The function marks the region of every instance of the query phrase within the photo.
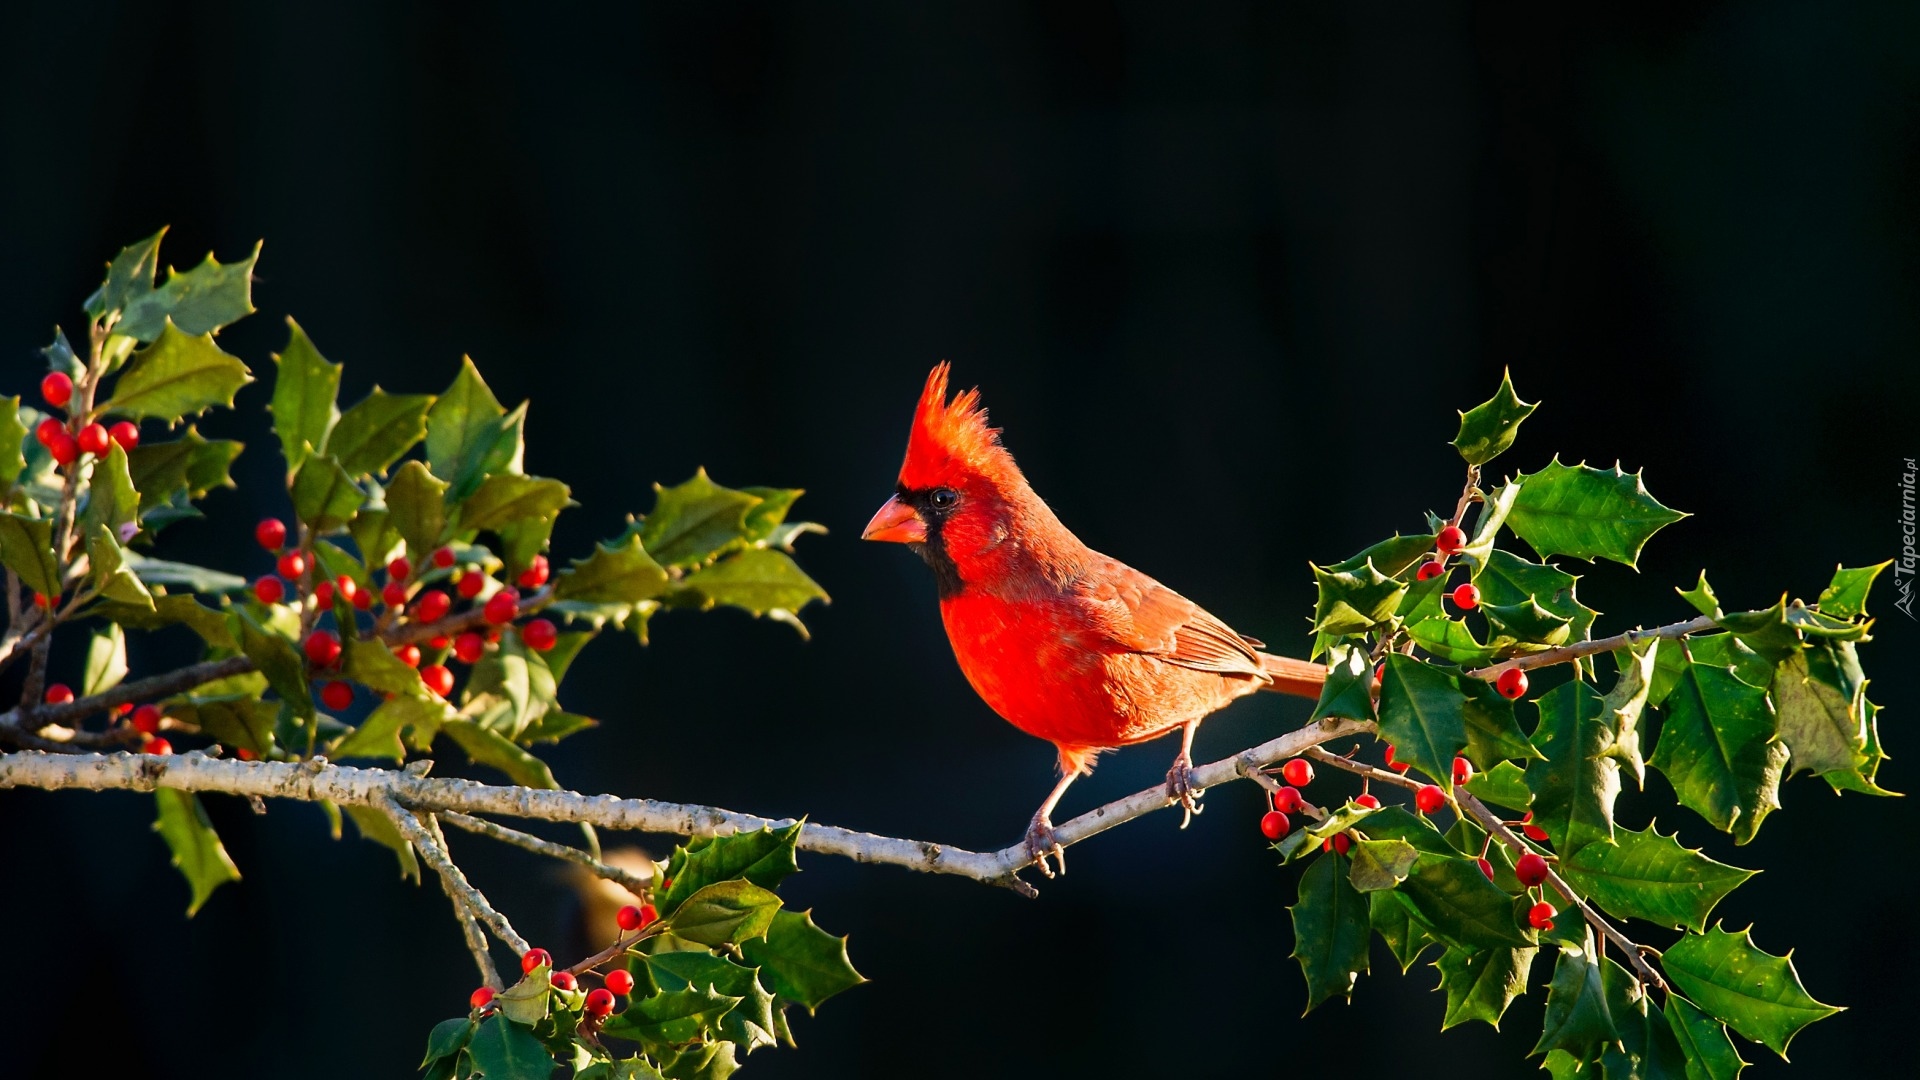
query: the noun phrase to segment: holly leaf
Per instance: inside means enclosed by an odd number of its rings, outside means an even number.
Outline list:
[[[558,789],[559,785],[545,762],[531,754],[501,734],[466,719],[449,719],[440,728],[458,744],[473,762],[495,768],[508,776],[513,782],[522,786],[544,789]]]
[[[740,608],[758,616],[769,616],[792,625],[805,636],[806,632],[796,614],[811,601],[829,602],[828,594],[786,553],[775,549],[753,548],[729,556],[682,579],[679,595],[690,593],[700,597],[697,607],[706,608],[718,604]]]
[[[1756,873],[1725,864],[1679,844],[1675,835],[1661,835],[1651,825],[1644,831],[1616,828],[1613,843],[1593,841],[1563,853],[1558,871],[1583,895],[1609,913],[1620,917],[1642,919],[1666,926],[1704,932],[1708,915],[1720,900]]]
[[[84,659],[81,697],[90,697],[107,690],[119,684],[128,672],[124,633],[118,624],[108,623],[90,636]]]
[[[217,887],[226,882],[239,880],[240,874],[222,844],[197,796],[192,793],[164,787],[155,790],[159,813],[154,828],[160,834],[170,850],[172,863],[187,880],[192,892],[186,915],[193,916]]]
[[[1741,1059],[1722,1023],[1708,1016],[1697,1007],[1678,994],[1668,994],[1664,1013],[1675,1037],[1687,1057],[1687,1080],[1733,1080],[1748,1063]]]
[[[121,601],[102,603],[92,608],[90,613],[130,628],[149,630],[176,624],[185,625],[201,637],[209,647],[232,653],[240,651],[240,645],[224,614],[199,603],[192,595],[152,596],[147,606]]]
[[[1527,978],[1538,948],[1530,946],[1515,948],[1491,948],[1476,950],[1448,948],[1433,965],[1441,974],[1441,988],[1446,993],[1447,1003],[1442,1030],[1473,1020],[1482,1020],[1497,1029],[1499,1021],[1512,1000],[1525,992]]]
[[[773,890],[784,877],[798,869],[794,854],[801,824],[797,822],[779,829],[766,828],[723,836],[694,837],[674,851],[668,863],[673,867],[671,887],[661,891],[656,902],[662,915],[672,915],[683,902],[708,885],[740,878],[766,889]]]
[[[571,504],[567,485],[557,480],[500,472],[486,477],[474,492],[457,510],[458,528],[462,532],[496,530],[522,520],[550,518]]]
[[[62,593],[59,566],[53,551],[51,520],[27,517],[16,513],[0,514],[0,562],[17,574],[22,582],[32,591],[50,597],[58,596]]]
[[[1345,832],[1363,820],[1377,813],[1383,812],[1349,802],[1343,806],[1330,810],[1322,819],[1306,821],[1271,847],[1282,856],[1283,861],[1292,861],[1310,854],[1332,836]]]
[[[1615,683],[1601,702],[1602,719],[1608,724],[1611,743],[1603,753],[1630,769],[1638,786],[1644,789],[1644,763],[1641,750],[1639,720],[1644,711],[1657,667],[1659,640],[1655,639],[1615,651],[1613,655],[1619,670]]]
[[[586,560],[577,560],[555,577],[554,590],[555,598],[598,604],[630,604],[660,596],[669,580],[665,570],[648,554],[638,534],[631,531],[619,539],[598,545]]]
[[[1423,534],[1398,535],[1372,545],[1351,557],[1326,568],[1331,572],[1360,572],[1370,563],[1382,574],[1396,578],[1434,549],[1435,534]]]
[[[1297,903],[1288,909],[1292,919],[1295,943],[1292,956],[1299,961],[1308,986],[1307,1012],[1331,997],[1350,998],[1357,976],[1368,971],[1368,941],[1371,928],[1368,899],[1350,883],[1343,856],[1328,852],[1312,862],[1300,877]]]
[[[241,610],[239,616],[242,649],[275,691],[300,717],[309,718],[315,714],[307,679],[305,662],[296,646],[285,637],[261,626],[249,611]]]
[[[157,266],[157,249],[162,232],[151,239],[152,248],[139,252],[147,242],[127,248],[123,253],[136,252],[135,261],[125,268],[128,275],[117,280],[111,268],[108,281],[96,295],[122,311],[121,318],[112,325],[112,332],[146,342],[163,335],[168,320],[191,334],[209,334],[255,311],[250,298],[251,277],[261,249],[259,243],[243,261],[220,265],[210,252],[200,265],[184,273],[170,268],[165,282],[157,288],[151,287],[153,269]]]
[[[265,689],[265,680],[254,674],[258,687],[249,693],[211,693],[212,686],[203,687],[194,693],[170,699],[168,709],[171,716],[199,727],[203,733],[229,748],[243,748],[265,755],[274,745],[274,730],[280,703],[261,700],[260,691]]]
[[[1513,702],[1501,695],[1493,684],[1481,679],[1463,678],[1456,681],[1466,698],[1461,708],[1467,743],[1466,757],[1484,768],[1509,759],[1529,760],[1541,757],[1540,753],[1521,732],[1516,719]]]
[[[1877,705],[1863,697],[1861,702],[1866,740],[1864,751],[1865,762],[1858,769],[1833,771],[1820,775],[1837,791],[1850,790],[1869,795],[1886,796],[1897,794],[1876,784],[1877,769],[1887,756],[1882,749],[1877,730]]]
[[[1663,527],[1688,515],[1664,506],[1648,493],[1639,474],[1625,474],[1618,467],[1608,470],[1562,465],[1557,458],[1539,472],[1517,478],[1522,487],[1506,520],[1507,526],[1544,558],[1558,553],[1592,561],[1602,557],[1633,567],[1646,540]]]
[[[341,464],[331,456],[311,455],[301,464],[292,482],[292,499],[296,515],[314,533],[325,533],[344,527],[352,518],[364,500],[364,494]]]
[[[1332,716],[1366,721],[1374,719],[1371,666],[1366,651],[1360,647],[1341,645],[1332,648],[1329,654],[1328,674],[1309,724]]]
[[[743,880],[729,880],[705,886],[684,900],[668,918],[668,927],[675,936],[711,947],[734,945],[764,935],[781,903],[779,897],[770,891]]]
[[[97,525],[87,531],[86,542],[89,559],[89,574],[104,601],[123,603],[151,612],[154,608],[154,599],[145,585],[126,565],[126,554],[112,532],[103,525]],[[100,614],[97,606],[89,613]]]
[[[1569,628],[1568,641],[1586,640],[1598,612],[1580,602],[1576,596],[1577,576],[1550,565],[1533,562],[1507,551],[1494,549],[1475,571],[1473,581],[1482,591],[1482,604],[1505,607],[1522,604],[1530,600],[1552,616],[1566,621]]]
[[[0,397],[0,489],[11,488],[27,465],[22,449],[29,429],[20,419],[20,399],[17,395],[10,397]]]
[[[1461,414],[1460,429],[1452,443],[1469,465],[1484,465],[1509,448],[1517,434],[1519,424],[1537,409],[1537,403],[1524,403],[1515,394],[1510,378],[1510,373],[1505,371],[1499,388],[1490,400]]]
[[[126,528],[138,519],[140,497],[129,474],[127,454],[117,442],[110,442],[108,454],[95,460],[90,481],[86,486],[86,505],[80,519],[85,527],[100,525],[108,527],[117,536],[131,537],[133,530]]]
[[[1763,689],[1747,685],[1728,671],[1693,663],[1688,667],[1665,702],[1665,716],[1650,764],[1668,777],[1680,802],[1743,844],[1752,839],[1765,816],[1778,806],[1778,787],[1789,749],[1775,738],[1776,720]]]
[[[98,320],[111,311],[123,311],[134,300],[152,290],[152,282],[158,267],[158,250],[167,229],[163,227],[149,237],[123,248],[109,264],[107,278],[84,302],[83,306],[90,319]]]
[[[1426,949],[1436,944],[1403,897],[1391,890],[1368,894],[1370,923],[1386,944],[1404,975]]]
[[[124,564],[146,584],[186,588],[196,592],[215,594],[236,592],[248,588],[247,580],[238,576],[195,565],[144,557],[132,550],[123,550]]]
[[[800,1004],[811,1013],[828,998],[867,981],[852,967],[846,951],[846,938],[832,936],[813,923],[810,912],[776,911],[763,937],[743,942],[740,949],[748,962],[758,966],[767,986],[783,999]]]
[[[574,733],[599,726],[599,721],[587,716],[572,713],[556,708],[550,708],[537,720],[527,726],[515,740],[524,745],[539,743],[556,743]]]
[[[1698,1006],[1745,1037],[1771,1048],[1785,1061],[1788,1043],[1802,1028],[1843,1009],[1818,1002],[1806,992],[1792,964],[1791,953],[1779,958],[1763,952],[1751,943],[1749,929],[1730,934],[1717,925],[1704,934],[1687,934],[1664,953],[1661,964],[1671,982]]]
[[[1658,1011],[1651,1009],[1646,990],[1625,968],[1608,958],[1601,966],[1601,981],[1620,1043],[1605,1050],[1602,1056],[1606,1074],[1611,1077],[1628,1077],[1634,1080],[1687,1080],[1686,1056],[1666,1018]]]
[[[217,347],[210,334],[190,335],[169,323],[153,344],[137,352],[115,382],[112,394],[102,408],[103,413],[134,418],[159,418],[171,423],[218,405],[231,408],[235,391],[253,380],[245,364]]]
[[[324,447],[327,454],[336,459],[349,476],[383,473],[425,436],[427,411],[434,400],[431,395],[390,395],[376,385],[368,396],[341,415]]]
[[[1821,613],[1843,619],[1849,619],[1866,615],[1866,599],[1876,578],[1893,560],[1889,560],[1879,564],[1860,568],[1837,567],[1831,582],[1820,594],[1816,605]]]
[[[1466,699],[1454,678],[1435,666],[1392,652],[1387,656],[1379,707],[1379,735],[1396,746],[1396,760],[1409,762],[1444,785],[1450,782],[1452,759],[1465,747],[1467,739],[1463,709]]]
[[[1790,775],[1803,770],[1819,773],[1854,771],[1867,762],[1863,703],[1865,682],[1851,643],[1819,642],[1794,652],[1778,664],[1769,693],[1776,712],[1779,738],[1790,749]]]
[[[554,1057],[529,1028],[496,1013],[481,1023],[466,1047],[476,1070],[488,1080],[548,1080],[556,1064]]]
[[[1409,624],[1406,629],[1409,636],[1423,649],[1442,660],[1459,665],[1474,665],[1487,663],[1497,658],[1500,651],[1480,643],[1461,620],[1438,615],[1420,619]]]
[[[278,368],[270,409],[289,474],[297,469],[310,453],[323,451],[340,414],[335,402],[342,368],[325,360],[300,326],[289,316],[290,339],[283,353],[272,356]]]
[[[1499,605],[1482,602],[1479,608],[1496,643],[1507,642],[1541,648],[1556,646],[1568,642],[1571,632],[1571,620],[1548,611],[1530,596],[1521,602],[1509,605]]]
[[[1715,620],[1769,664],[1776,664],[1785,659],[1801,646],[1801,637],[1788,615],[1787,597],[1783,594],[1771,608],[1722,614]]]
[[[385,491],[385,499],[391,524],[405,540],[408,551],[418,558],[426,558],[437,546],[446,529],[445,494],[449,485],[435,477],[420,461],[409,461],[400,466],[391,479]]]
[[[482,379],[470,358],[463,357],[461,369],[448,389],[436,398],[427,415],[426,455],[434,475],[449,482],[451,501],[458,502],[473,493],[489,473],[520,472],[523,450],[524,404],[509,416]]]
[[[1614,742],[1600,695],[1584,682],[1574,681],[1555,688],[1537,700],[1540,719],[1533,741],[1545,757],[1526,766],[1526,777],[1536,824],[1546,830],[1558,850],[1569,850],[1593,839],[1607,840],[1613,838],[1613,806],[1619,792],[1618,763],[1604,755]]]
[[[1531,1053],[1540,1054],[1556,1049],[1565,1050],[1580,1061],[1589,1061],[1598,1056],[1603,1046],[1619,1037],[1614,1025],[1589,932],[1587,946],[1579,951],[1561,950],[1549,988],[1542,1036]]]
[[[180,494],[197,500],[215,487],[235,487],[228,470],[243,448],[243,444],[230,440],[207,440],[200,435],[194,425],[188,425],[182,438],[163,442],[143,442],[126,455],[130,482],[140,493],[141,510],[144,514],[164,506]]]
[[[711,988],[689,988],[685,990],[661,992],[635,1001],[624,1011],[609,1017],[601,1029],[606,1034],[643,1043],[650,1047],[666,1047],[689,1042],[715,1030],[723,1016],[740,1002],[740,998],[718,993]]]
[[[435,1026],[430,1032],[427,1050],[420,1067],[424,1068],[440,1058],[453,1056],[466,1046],[478,1025],[470,1017],[462,1016],[443,1021]]]
[[[1367,893],[1395,888],[1407,877],[1419,853],[1409,842],[1399,839],[1359,840],[1353,842],[1350,857],[1349,881],[1357,892]]]
[[[774,998],[760,983],[756,968],[743,966],[701,950],[657,952],[645,958],[657,987],[670,991],[709,986],[720,994],[740,998],[740,1003],[723,1016],[720,1023],[720,1036],[739,1045],[749,1053],[756,1049],[775,1045],[773,1012]]]
[[[1490,769],[1477,772],[1465,785],[1467,791],[1485,802],[1519,812],[1527,811],[1532,801],[1532,793],[1526,782],[1524,770],[1509,761],[1502,761]]]
[[[641,524],[641,538],[647,551],[661,564],[671,567],[688,567],[700,564],[741,545],[751,533],[746,516],[764,501],[759,496],[713,484],[702,467],[689,480],[670,488],[655,484],[656,505]]]
[[[1354,571],[1324,569],[1310,564],[1319,591],[1312,630],[1334,636],[1364,632],[1392,618],[1408,585],[1383,574],[1369,561]]]
[[[405,761],[406,750],[399,736],[410,727],[420,735],[416,742],[429,743],[443,721],[448,720],[446,705],[425,701],[415,696],[397,695],[384,701],[355,728],[343,736],[328,751],[328,757],[337,760],[360,758],[381,758],[398,762]]]

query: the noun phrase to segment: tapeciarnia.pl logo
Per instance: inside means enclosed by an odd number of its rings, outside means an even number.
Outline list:
[[[1910,618],[1917,618],[1914,613],[1916,560],[1916,518],[1915,495],[1916,474],[1920,472],[1915,458],[1904,459],[1905,470],[1901,476],[1902,506],[1901,520],[1902,544],[1899,557],[1895,561],[1895,583],[1899,596],[1895,605]]]

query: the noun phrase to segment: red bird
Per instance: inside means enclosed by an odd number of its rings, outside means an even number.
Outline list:
[[[948,364],[933,368],[918,404],[896,490],[865,528],[863,539],[905,543],[927,562],[935,576],[943,621],[960,668],[985,702],[1011,724],[1057,746],[1061,778],[1032,818],[1025,841],[1043,872],[1052,877],[1048,855],[1065,864],[1050,816],[1071,781],[1090,770],[1099,752],[1180,731],[1182,744],[1167,777],[1168,799],[1197,812],[1191,781],[1191,743],[1200,720],[1237,698],[1264,689],[1317,698],[1325,676],[1324,667],[1257,651],[1262,643],[1237,633],[1210,613],[1152,578],[1088,547],[1066,528],[1028,483],[971,389],[947,403]]]

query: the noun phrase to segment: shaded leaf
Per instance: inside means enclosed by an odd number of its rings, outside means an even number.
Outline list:
[[[1620,1043],[1605,1050],[1602,1058],[1609,1080],[1687,1080],[1686,1056],[1665,1016],[1650,1007],[1646,990],[1620,963],[1608,959],[1601,966],[1601,981]]]
[[[1353,842],[1350,855],[1349,879],[1354,889],[1364,893],[1392,889],[1405,880],[1419,852],[1408,842],[1400,839],[1378,840],[1358,840]]]
[[[1472,950],[1449,947],[1433,965],[1441,974],[1441,988],[1446,993],[1447,1003],[1442,1030],[1473,1020],[1482,1020],[1497,1029],[1499,1021],[1511,1001],[1525,992],[1527,979],[1537,948],[1530,945],[1525,947]]]
[[[437,547],[446,530],[446,517],[443,499],[448,485],[431,474],[426,466],[417,461],[409,461],[400,466],[386,487],[385,498],[391,524],[405,540],[409,552],[417,559],[424,559]]]
[[[1843,1010],[1811,999],[1802,985],[1789,955],[1775,958],[1753,946],[1747,929],[1732,934],[1715,925],[1705,934],[1687,934],[1664,953],[1661,963],[1668,977],[1692,1002],[1745,1037],[1764,1044],[1785,1059],[1788,1042],[1805,1026]]]
[[[273,688],[301,717],[311,717],[315,712],[307,680],[305,660],[294,643],[282,635],[262,627],[251,614],[243,610],[240,614],[241,648]]]
[[[249,583],[244,578],[205,567],[144,557],[133,551],[122,549],[124,564],[146,584],[186,588],[195,592],[217,594],[237,592],[246,589]]]
[[[1688,1061],[1687,1074],[1689,1080],[1733,1080],[1747,1064],[1739,1055],[1721,1022],[1710,1017],[1678,994],[1668,994],[1664,1014]]]
[[[1436,944],[1404,898],[1391,890],[1368,894],[1370,922],[1385,942],[1404,974],[1426,949]]]
[[[225,882],[239,880],[240,874],[225,850],[196,794],[169,788],[158,788],[155,792],[159,815],[154,826],[170,849],[172,863],[186,879],[191,889],[191,900],[186,910],[189,916],[195,914],[217,887]]]
[[[776,911],[763,937],[742,943],[741,950],[747,961],[758,966],[766,985],[783,999],[799,1004],[812,1013],[825,999],[866,981],[851,965],[846,948],[846,938],[832,936],[813,923],[810,912]]]
[[[1502,761],[1491,769],[1477,772],[1465,785],[1466,790],[1485,802],[1519,812],[1527,811],[1532,801],[1532,793],[1527,784],[1524,770],[1509,761]]]
[[[188,425],[182,438],[163,442],[143,442],[127,455],[130,480],[140,493],[140,504],[143,515],[164,507],[177,497],[198,499],[214,488],[235,486],[228,470],[243,448],[243,444],[230,440],[207,440],[200,435],[195,426]]]
[[[1582,1062],[1598,1057],[1602,1046],[1618,1038],[1601,979],[1601,967],[1596,961],[1590,934],[1587,946],[1579,951],[1561,950],[1549,988],[1542,1035],[1532,1052],[1537,1054],[1556,1049],[1565,1050]]]
[[[1644,762],[1641,749],[1639,720],[1644,711],[1655,674],[1661,642],[1656,639],[1615,651],[1614,657],[1619,667],[1618,679],[1601,702],[1601,717],[1608,724],[1611,743],[1604,752],[1632,772],[1637,786],[1644,787]]]
[[[689,988],[685,990],[665,991],[635,1001],[624,1011],[608,1018],[602,1030],[610,1035],[662,1047],[686,1043],[716,1030],[721,1018],[740,1002],[739,998],[718,993],[709,988]]]
[[[300,466],[292,482],[292,497],[295,514],[314,533],[325,533],[345,526],[352,518],[364,499],[364,494],[340,463],[330,456],[312,455]]]
[[[152,290],[152,283],[158,268],[158,250],[167,229],[163,227],[153,235],[123,248],[108,265],[107,278],[84,302],[83,306],[90,319],[99,320],[112,311],[124,311],[129,304]]]
[[[1789,750],[1775,738],[1776,721],[1764,690],[1745,684],[1730,672],[1697,664],[1690,665],[1666,700],[1665,715],[1650,764],[1668,777],[1679,801],[1742,844],[1753,838],[1765,816],[1778,806],[1778,787]]]
[[[496,530],[525,519],[551,517],[570,504],[568,486],[557,480],[502,473],[487,476],[458,510],[458,527],[462,532]]]
[[[1604,716],[1601,696],[1584,682],[1574,681],[1555,688],[1537,700],[1540,719],[1533,741],[1545,757],[1526,766],[1526,781],[1533,794],[1534,822],[1545,829],[1559,850],[1568,850],[1593,839],[1609,840],[1613,834],[1613,806],[1619,792],[1618,763],[1604,755],[1613,742],[1612,733]]]
[[[723,995],[740,998],[740,1002],[720,1019],[719,1036],[737,1044],[749,1053],[758,1048],[774,1046],[776,1039],[773,1014],[774,998],[760,983],[756,968],[742,966],[703,950],[656,952],[646,958],[646,965],[651,971],[655,985],[666,991],[682,990],[694,987],[709,987]]]
[[[22,449],[29,430],[20,417],[20,399],[17,395],[10,397],[0,397],[0,488],[10,487],[16,482],[27,465]]]
[[[1512,701],[1501,695],[1493,684],[1485,680],[1463,677],[1456,682],[1465,697],[1461,712],[1466,734],[1466,756],[1484,770],[1508,759],[1530,760],[1542,756],[1520,730]]]
[[[110,442],[108,455],[94,460],[91,478],[86,487],[86,504],[80,520],[86,528],[99,524],[110,529],[116,537],[131,537],[134,530],[129,528],[139,517],[140,497],[130,477],[127,454],[117,442]]]
[[[460,501],[472,493],[490,472],[519,472],[522,451],[521,432],[524,421],[524,406],[509,417],[483,380],[470,358],[463,357],[461,369],[448,389],[436,398],[427,415],[426,452],[433,474],[449,483],[451,500]]]
[[[1347,559],[1326,568],[1329,572],[1360,572],[1370,563],[1379,573],[1396,578],[1434,549],[1435,534],[1427,533],[1395,536],[1372,545]]]
[[[556,1064],[553,1056],[528,1027],[513,1022],[503,1015],[495,1014],[481,1023],[466,1047],[476,1069],[488,1080],[548,1080]]]
[[[1309,723],[1330,717],[1340,717],[1361,720],[1374,720],[1374,706],[1372,692],[1372,671],[1366,651],[1359,646],[1333,646],[1329,653],[1328,675]]]
[[[1453,677],[1434,666],[1397,653],[1389,653],[1386,660],[1379,707],[1379,735],[1396,746],[1396,760],[1410,762],[1443,785],[1450,783],[1452,760],[1466,745],[1467,739],[1463,709],[1466,699]]]
[[[1296,940],[1292,956],[1299,961],[1308,986],[1307,1012],[1331,997],[1350,997],[1357,975],[1367,971],[1368,940],[1371,929],[1368,899],[1350,883],[1344,857],[1326,852],[1312,862],[1300,877],[1298,901],[1289,908]]]
[[[1318,592],[1312,630],[1316,632],[1338,635],[1362,633],[1385,622],[1393,616],[1407,587],[1405,583],[1382,574],[1370,561],[1354,571],[1335,571],[1312,566]]]
[[[59,566],[53,551],[51,521],[12,513],[0,515],[0,561],[19,576],[21,582],[34,592],[51,597],[61,595]]]
[[[184,625],[200,636],[210,647],[232,653],[240,652],[240,642],[234,635],[225,615],[202,604],[189,594],[150,597],[150,608],[124,602],[101,603],[92,608],[92,613],[130,628],[150,630],[174,624]]]
[[[437,1024],[430,1032],[427,1050],[421,1064],[422,1068],[443,1057],[450,1057],[466,1046],[477,1026],[471,1018],[463,1016],[450,1019]]]
[[[779,829],[768,828],[723,836],[694,837],[674,851],[669,861],[673,869],[671,887],[661,891],[655,902],[663,915],[672,915],[681,903],[707,885],[742,878],[765,889],[773,890],[784,877],[798,869],[794,854],[801,824],[797,822]]]
[[[108,281],[97,294],[105,302],[109,290],[123,316],[111,327],[114,333],[149,342],[164,334],[164,326],[169,320],[190,334],[209,334],[255,311],[250,298],[251,276],[262,246],[258,242],[246,258],[230,264],[219,264],[210,252],[201,264],[184,273],[170,268],[165,282],[157,288],[151,287],[152,267],[157,267],[157,249],[161,231],[152,240],[152,252],[128,267],[128,275],[116,285],[111,268]],[[127,253],[139,251],[146,242],[126,249]]]
[[[1482,604],[1507,606],[1520,604],[1529,599],[1554,616],[1566,620],[1570,628],[1569,641],[1587,640],[1591,625],[1599,613],[1580,602],[1576,595],[1577,576],[1550,565],[1533,562],[1507,551],[1495,549],[1490,551],[1484,563],[1476,569],[1473,581],[1482,590]]]

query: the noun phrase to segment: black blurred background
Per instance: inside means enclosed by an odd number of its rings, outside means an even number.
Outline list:
[[[1656,537],[1639,569],[1576,566],[1605,633],[1691,614],[1672,591],[1705,567],[1730,605],[1817,594],[1832,569],[1896,555],[1899,468],[1914,444],[1920,205],[1920,10],[1908,3],[1676,3],[1602,13],[1450,3],[659,5],[62,3],[14,6],[0,35],[0,349],[8,392],[30,392],[55,321],[68,325],[117,248],[170,222],[167,262],[238,258],[264,236],[254,315],[221,339],[262,377],[202,428],[251,444],[204,521],[173,526],[161,552],[262,574],[250,523],[286,511],[264,409],[289,313],[346,372],[343,393],[438,391],[469,352],[505,402],[532,398],[527,468],[574,485],[554,554],[577,554],[701,464],[723,483],[806,486],[799,513],[831,527],[800,554],[835,602],[806,612],[813,641],[733,612],[659,618],[650,649],[616,635],[585,654],[563,700],[607,723],[550,754],[574,789],[696,801],[980,848],[1012,843],[1049,783],[1053,751],[994,718],[956,671],[918,560],[856,538],[891,486],[919,382],[940,358],[984,395],[1033,482],[1085,540],[1166,580],[1246,632],[1304,656],[1310,559],[1333,560],[1453,502],[1462,466],[1445,441],[1510,365],[1522,396],[1545,402],[1501,468],[1535,469],[1551,455],[1646,469],[1654,494],[1694,515]],[[1263,850],[1252,786],[1228,786],[1186,833],[1163,815],[1086,842],[1036,902],[969,882],[810,856],[783,892],[838,934],[871,981],[794,1024],[801,1047],[753,1055],[750,1077],[1249,1074],[1405,1065],[1437,1077],[1531,1077],[1545,965],[1498,1035],[1481,1024],[1442,1034],[1432,970],[1398,976],[1382,951],[1354,998],[1306,1016],[1286,912],[1295,879]],[[0,1074],[408,1077],[432,1022],[460,1012],[475,977],[439,888],[398,884],[389,852],[358,840],[328,841],[318,809],[208,800],[244,876],[191,920],[143,796],[0,791],[0,924],[10,930]],[[1625,822],[1661,821],[1718,857],[1767,870],[1720,909],[1772,953],[1790,950],[1814,996],[1852,1008],[1795,1041],[1796,1071],[1752,1045],[1753,1075],[1903,1075],[1910,1066],[1914,812],[1908,800],[1841,799],[1802,777],[1751,848],[1737,851],[1662,788],[1622,798]],[[1892,607],[1891,574],[1877,592],[1878,637],[1863,653],[1892,753],[1881,782],[1913,791],[1916,626]],[[453,842],[469,871],[537,942],[569,940],[569,897],[544,863],[463,835]],[[1206,761],[1297,724],[1305,705],[1262,697],[1211,720],[1198,741]],[[1066,815],[1159,781],[1171,744],[1112,754],[1062,807]],[[163,642],[135,647],[136,669],[176,658]],[[57,673],[78,674],[79,642],[56,654]]]

